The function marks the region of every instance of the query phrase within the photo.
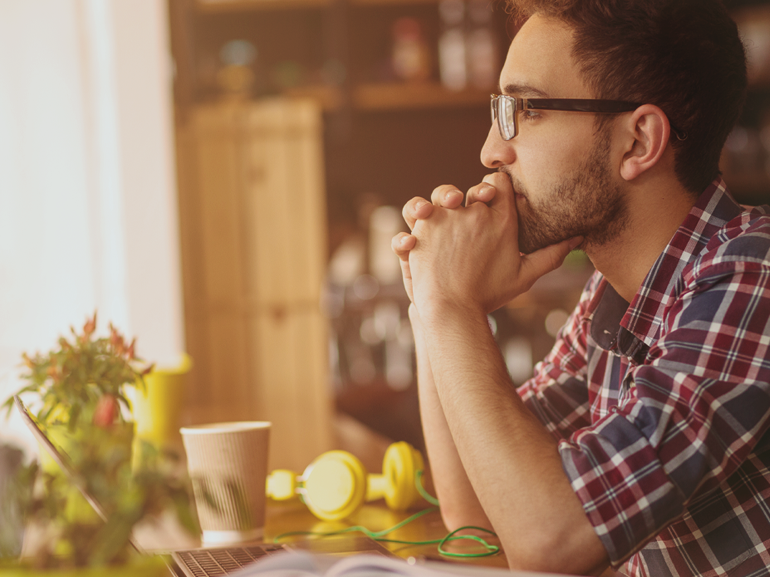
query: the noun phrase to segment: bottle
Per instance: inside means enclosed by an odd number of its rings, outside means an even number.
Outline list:
[[[468,9],[471,26],[467,36],[467,52],[470,84],[477,89],[492,90],[497,83],[500,65],[498,59],[499,54],[497,40],[491,26],[492,13],[487,4],[487,0],[469,0]]]
[[[439,12],[443,30],[440,36],[438,45],[440,78],[443,85],[450,90],[463,90],[467,84],[467,66],[466,43],[464,25],[465,6],[463,0],[442,0],[439,4]]]
[[[237,99],[248,98],[254,91],[256,77],[253,66],[257,56],[257,49],[248,40],[231,40],[221,47],[219,56],[222,66],[216,74],[216,82],[222,93],[228,97]]]
[[[393,41],[392,64],[395,75],[401,80],[412,81],[426,81],[430,75],[430,59],[427,45],[424,38],[420,24],[415,18],[403,17],[395,21],[393,28]]]

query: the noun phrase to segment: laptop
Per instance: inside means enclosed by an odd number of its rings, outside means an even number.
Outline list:
[[[202,547],[193,549],[170,551],[169,570],[178,577],[215,577],[232,573],[253,562],[276,553],[286,551],[301,551],[338,556],[344,556],[362,553],[397,557],[376,541],[364,535],[343,534],[338,536],[279,544],[270,542],[248,543],[224,547]],[[107,522],[107,516],[104,509],[89,491],[74,470],[67,455],[51,442],[28,411],[18,395],[14,397],[15,405],[23,420],[40,444],[64,472],[103,521]],[[139,552],[144,552],[133,537],[129,542]]]

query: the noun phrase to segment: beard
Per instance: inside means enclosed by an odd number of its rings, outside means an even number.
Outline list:
[[[500,169],[510,177],[515,192],[520,194],[525,198],[517,200],[519,250],[526,255],[545,247],[578,236],[585,238],[580,248],[605,245],[615,239],[624,229],[628,220],[627,200],[619,186],[613,182],[609,165],[610,141],[605,131],[600,131],[595,138],[594,144],[585,162],[574,172],[566,177],[545,194],[533,198],[518,180],[510,174],[506,166]]]

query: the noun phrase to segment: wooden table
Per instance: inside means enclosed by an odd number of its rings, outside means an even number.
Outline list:
[[[390,510],[382,503],[365,505],[349,518],[341,521],[328,522],[317,519],[300,503],[272,504],[268,509],[265,530],[265,540],[271,540],[281,534],[294,531],[332,532],[358,525],[376,532],[387,530],[419,511],[419,509],[406,512],[395,512]],[[439,554],[436,545],[411,545],[382,542],[384,546],[396,555],[405,558],[414,557],[433,560],[443,560],[460,563],[480,564],[487,566],[508,568],[508,563],[502,552],[492,556],[469,558],[446,557]],[[448,532],[437,509],[418,518],[406,525],[386,535],[385,538],[406,541],[429,541],[443,538]],[[451,542],[444,547],[449,551],[463,553],[481,553],[485,551],[482,545],[470,540]],[[499,546],[501,542],[495,537],[481,532],[467,531],[483,537],[488,543]]]
[[[359,525],[376,532],[383,531],[396,525],[418,511],[392,512],[381,502],[364,506],[348,519],[332,522],[322,521],[313,516],[302,503],[294,501],[286,503],[270,503],[267,510],[264,541],[270,541],[282,534],[297,531],[332,532]],[[135,535],[142,548],[148,552],[157,552],[200,547],[200,540],[185,533],[170,518],[159,525],[142,527]],[[415,557],[419,559],[450,561],[456,563],[465,563],[504,568],[508,567],[505,556],[501,553],[489,557],[473,558],[442,557],[437,550],[437,545],[411,545],[383,542],[384,546],[396,555],[404,558]],[[438,511],[434,510],[387,535],[387,538],[406,541],[425,541],[439,539],[448,534]],[[477,553],[485,551],[481,545],[473,541],[459,541],[446,545],[447,549],[454,552]],[[499,539],[479,532],[490,544],[499,545]],[[280,540],[287,541],[312,537],[293,536]]]

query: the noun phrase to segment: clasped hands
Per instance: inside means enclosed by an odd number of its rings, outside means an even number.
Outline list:
[[[497,172],[484,177],[483,182],[469,189],[463,205],[463,193],[451,185],[438,186],[432,193],[430,202],[417,196],[404,205],[402,214],[412,233],[401,232],[392,239],[392,248],[399,258],[406,292],[420,315],[424,311],[440,311],[443,306],[461,307],[471,313],[488,313],[499,308],[531,287],[538,278],[560,266],[569,251],[580,243],[580,238],[569,239],[526,255],[519,253],[517,212],[511,180],[505,173]]]

